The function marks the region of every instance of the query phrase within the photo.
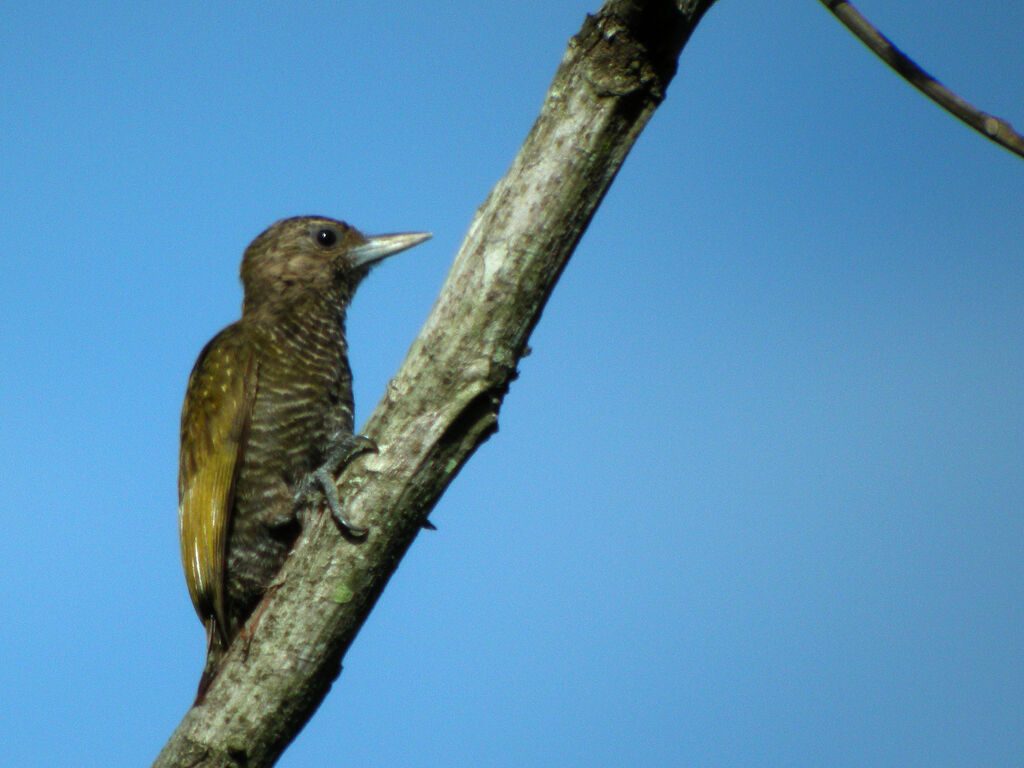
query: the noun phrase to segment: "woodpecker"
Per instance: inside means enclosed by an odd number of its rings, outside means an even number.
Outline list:
[[[278,220],[245,249],[240,271],[244,292],[241,318],[218,333],[202,350],[189,378],[182,411],[178,489],[181,555],[189,594],[207,635],[207,657],[196,700],[200,703],[218,671],[226,651],[260,601],[302,529],[297,507],[319,493],[342,530],[355,537],[366,533],[347,518],[335,484],[336,474],[357,455],[377,448],[370,439],[354,434],[352,381],[345,334],[345,313],[357,287],[376,262],[429,239],[429,232],[366,236],[342,221],[310,216]]]

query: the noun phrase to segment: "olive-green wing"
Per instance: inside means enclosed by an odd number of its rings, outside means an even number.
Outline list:
[[[226,545],[236,481],[240,470],[258,379],[258,360],[251,345],[245,344],[237,324],[224,329],[204,348],[190,376],[182,413],[179,476],[179,530],[183,567],[192,602],[209,635],[218,631],[226,647],[229,641],[224,592]]]

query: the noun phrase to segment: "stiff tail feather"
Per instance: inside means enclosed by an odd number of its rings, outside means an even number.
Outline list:
[[[205,665],[199,683],[196,698],[192,706],[199,706],[204,702],[207,691],[214,680],[220,669],[227,649],[218,631],[208,631],[208,645]]]

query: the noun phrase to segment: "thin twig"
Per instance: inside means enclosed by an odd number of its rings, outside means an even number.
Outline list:
[[[846,0],[820,0],[825,7],[872,51],[904,79],[954,116],[988,138],[1024,159],[1024,137],[1014,131],[1011,125],[1006,121],[983,112],[959,97],[926,72],[900,50],[871,24]]]

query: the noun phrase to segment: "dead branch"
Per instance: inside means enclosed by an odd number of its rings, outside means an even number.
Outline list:
[[[921,68],[872,25],[846,0],[821,0],[823,5],[872,51],[900,76],[958,119],[1000,145],[1019,156],[1024,158],[1024,137],[1015,132],[1008,122],[983,112],[962,99]]]
[[[365,541],[346,541],[327,518],[308,525],[259,610],[251,641],[235,641],[202,706],[190,709],[156,761],[156,766],[270,766],[313,713],[340,671],[341,659],[433,505],[474,450],[496,429],[499,408],[542,309],[566,263],[636,137],[663,98],[685,42],[713,0],[610,0],[570,41],[538,117],[512,166],[478,211],[430,316],[364,431],[380,445],[380,453],[355,461],[338,483],[350,517],[371,530]]]

